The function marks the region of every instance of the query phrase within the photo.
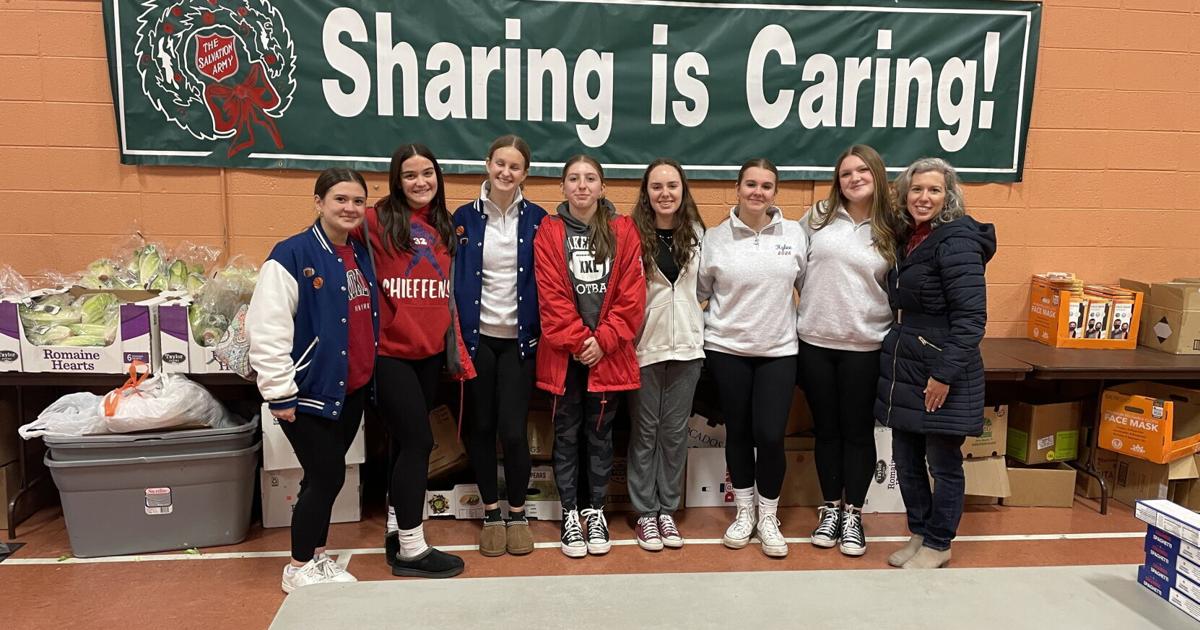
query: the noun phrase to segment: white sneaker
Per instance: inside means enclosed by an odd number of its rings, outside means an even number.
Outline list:
[[[594,555],[602,555],[608,553],[612,547],[606,520],[603,509],[589,509],[581,510],[580,515],[586,520],[587,534],[587,541],[586,545],[588,553]]]
[[[288,571],[292,568],[290,564],[286,565],[283,571],[281,587],[284,593],[290,593],[299,588],[313,584],[326,583],[332,581],[326,575],[320,562],[314,558],[293,571]]]
[[[786,557],[788,553],[788,545],[779,528],[780,524],[776,515],[768,514],[760,519],[757,525],[757,533],[764,554],[771,557]]]
[[[581,558],[588,556],[588,547],[582,529],[579,512],[575,510],[564,510],[561,528],[561,550],[567,556],[573,558]]]
[[[725,546],[732,549],[740,549],[747,545],[755,529],[755,510],[753,502],[748,502],[744,504],[736,504],[737,511],[735,519],[727,529],[723,537],[722,541]]]
[[[351,574],[335,562],[332,558],[325,554],[321,554],[316,560],[323,573],[330,582],[339,583],[357,582],[357,579]]]

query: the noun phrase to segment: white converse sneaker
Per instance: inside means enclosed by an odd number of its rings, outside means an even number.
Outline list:
[[[328,578],[328,581],[336,583],[344,583],[357,582],[357,579],[351,574],[335,562],[332,558],[325,554],[322,554],[315,558],[324,575]]]
[[[837,545],[841,535],[841,509],[837,503],[827,502],[818,509],[819,523],[812,533],[811,538],[811,544],[820,548],[831,548]]]
[[[283,571],[281,587],[284,593],[290,593],[299,588],[313,584],[326,583],[330,581],[319,562],[314,558],[298,568],[293,568],[290,564],[286,565]]]
[[[582,530],[579,512],[575,510],[564,510],[561,528],[561,550],[567,557],[578,558],[586,557],[588,552],[587,545]]]
[[[864,555],[867,548],[866,539],[862,523],[862,514],[859,508],[850,507],[843,512],[841,529],[840,550],[844,555],[856,557]]]
[[[587,534],[587,553],[594,555],[602,555],[608,553],[611,549],[611,544],[607,522],[602,509],[589,509],[581,510],[580,515],[586,520]]]
[[[788,553],[788,545],[779,528],[780,524],[776,514],[767,514],[760,519],[756,528],[757,533],[764,554],[771,557],[786,557]]]
[[[727,529],[723,537],[722,541],[725,546],[732,549],[740,549],[747,545],[755,529],[755,509],[752,500],[743,504],[735,503],[737,510],[735,519]]]

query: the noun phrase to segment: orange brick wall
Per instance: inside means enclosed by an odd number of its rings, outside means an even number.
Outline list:
[[[1024,183],[970,185],[967,204],[976,217],[996,224],[1001,249],[987,270],[990,291],[989,336],[1022,336],[1029,275],[1034,271],[1073,270],[1089,281],[1108,282],[1129,275],[1151,280],[1200,275],[1200,35],[1200,0],[1046,0],[1037,80]],[[125,166],[119,164],[99,0],[0,0],[0,195],[5,205],[0,230],[0,261],[31,277],[50,269],[73,270],[108,252],[136,223],[147,237],[171,243],[186,239],[225,247],[232,253],[260,260],[275,241],[298,230],[310,217],[310,173]],[[734,199],[730,182],[696,182],[693,187],[707,222],[717,222]],[[778,199],[788,216],[799,217],[805,207],[828,190],[823,182],[786,183]],[[451,177],[447,194],[455,205],[476,195],[479,177]],[[556,181],[530,180],[528,196],[549,206],[560,198]],[[608,194],[623,209],[632,204],[635,182],[613,182]],[[372,198],[387,188],[384,176],[370,176]]]

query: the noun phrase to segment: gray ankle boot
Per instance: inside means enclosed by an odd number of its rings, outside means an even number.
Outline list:
[[[947,566],[951,558],[951,551],[948,549],[941,551],[934,550],[928,547],[922,546],[912,558],[902,566],[905,569],[932,569],[941,568]]]
[[[924,539],[922,535],[912,535],[904,547],[890,555],[888,559],[888,564],[893,567],[902,568],[905,563],[913,557],[922,546]]]

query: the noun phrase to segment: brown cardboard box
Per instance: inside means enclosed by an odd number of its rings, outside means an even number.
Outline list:
[[[1073,507],[1076,480],[1076,470],[1067,464],[1056,463],[1039,467],[1031,467],[1016,465],[1007,468],[1011,491],[1011,495],[1001,500],[1005,506],[1033,507]]]
[[[1078,454],[1079,430],[1082,414],[1082,403],[1074,402],[1043,405],[1035,405],[1019,402],[1009,406],[1008,428],[1006,451],[1007,455],[1024,464],[1037,464],[1075,460]]]
[[[965,494],[989,497],[1008,497],[1011,493],[1005,459],[1002,455],[996,457],[976,458],[964,461],[963,466],[965,477]]]
[[[1166,499],[1171,497],[1173,488],[1179,483],[1200,478],[1200,456],[1190,455],[1165,464],[1155,463],[1125,455],[1118,455],[1116,477],[1113,496],[1117,501],[1133,507],[1138,499]]]
[[[786,463],[787,468],[780,496],[779,505],[783,507],[808,506],[816,506],[823,504],[823,497],[817,476],[815,461],[815,455],[813,451],[785,451]]]
[[[552,461],[552,452],[554,441],[554,432],[553,419],[549,410],[532,409],[527,414],[527,436],[530,455],[532,460],[538,462]],[[504,457],[501,445],[497,443],[497,456]]]
[[[1138,336],[1138,344],[1173,354],[1200,354],[1200,280],[1193,278],[1179,278],[1171,282],[1150,284],[1122,278],[1120,286],[1134,290],[1144,291],[1146,296]]]
[[[0,528],[6,528],[9,526],[8,519],[8,509],[9,502],[18,490],[20,477],[20,471],[18,470],[19,462],[14,461],[0,467]]]
[[[1157,463],[1165,463],[1200,450],[1200,390],[1148,382],[1133,382],[1110,387],[1104,391],[1101,404],[1101,420],[1097,443],[1100,447]]]
[[[634,511],[629,492],[628,481],[628,464],[626,456],[616,455],[613,459],[613,464],[610,479],[607,488],[607,495],[605,508],[613,512]]]
[[[969,458],[990,457],[1004,455],[1006,451],[1008,420],[1008,405],[998,405],[993,407],[985,408],[983,432],[979,437],[967,437],[962,448],[964,457]]]
[[[1097,471],[1104,480],[1110,495],[1115,487],[1117,466],[1119,454],[1103,449],[1097,449],[1095,463]],[[1101,497],[1100,485],[1098,481],[1089,475],[1080,472],[1076,479],[1076,494],[1089,499],[1097,499]],[[1088,455],[1085,448],[1080,454],[1080,462],[1086,461]]]
[[[443,405],[431,410],[429,417],[434,443],[428,466],[428,478],[433,479],[465,467],[468,462],[464,447],[458,437],[457,428],[457,422],[447,406]]]

